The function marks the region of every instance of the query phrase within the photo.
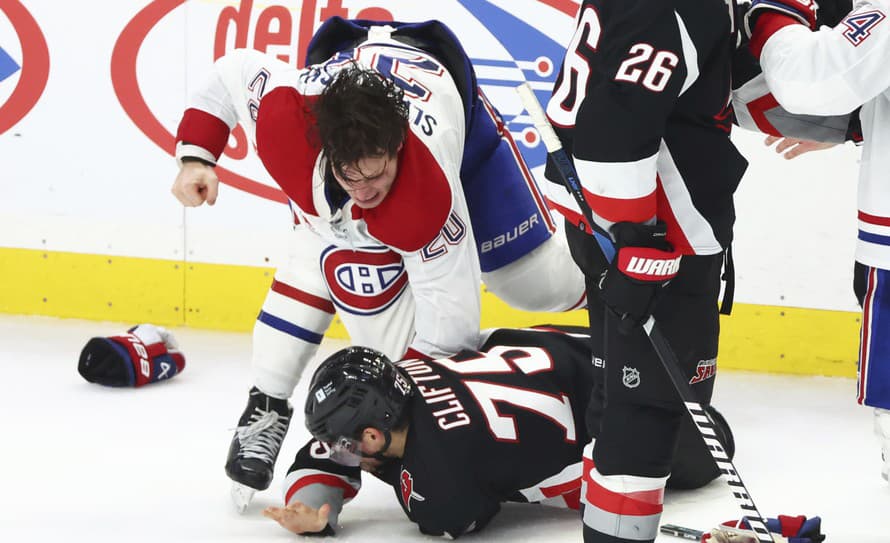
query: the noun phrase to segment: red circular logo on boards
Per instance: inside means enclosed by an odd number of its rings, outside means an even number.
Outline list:
[[[18,74],[17,84],[6,102],[0,105],[0,134],[4,133],[16,124],[31,111],[40,98],[46,86],[49,74],[50,59],[46,41],[40,27],[26,8],[19,1],[11,0],[0,3],[0,11],[7,17],[19,38],[22,54],[20,59],[13,58],[4,50],[0,49],[2,71],[0,81]]]

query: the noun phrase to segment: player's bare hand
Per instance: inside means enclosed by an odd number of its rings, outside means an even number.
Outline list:
[[[182,167],[172,187],[171,191],[183,205],[191,207],[199,206],[205,202],[209,205],[213,205],[217,199],[219,180],[212,166],[199,162],[185,162]]]
[[[777,153],[783,154],[784,158],[789,160],[797,157],[809,152],[827,149],[836,146],[836,143],[824,143],[787,137],[768,136],[764,142],[766,146],[771,146],[779,142],[775,149]]]
[[[324,504],[318,509],[313,508],[298,501],[295,501],[284,508],[276,507],[268,507],[263,511],[263,515],[278,522],[284,528],[296,534],[315,532],[321,532],[328,523],[328,519],[330,511],[330,504]]]

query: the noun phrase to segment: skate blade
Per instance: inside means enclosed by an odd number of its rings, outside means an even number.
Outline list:
[[[256,491],[255,489],[233,481],[231,489],[231,498],[236,509],[239,514],[243,514],[249,505]]]

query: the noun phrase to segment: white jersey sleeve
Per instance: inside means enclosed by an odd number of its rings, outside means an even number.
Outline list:
[[[768,37],[762,50],[760,60],[768,85],[778,102],[790,112],[823,115],[836,115],[848,113],[886,90],[890,85],[890,23],[886,18],[890,10],[890,0],[857,0],[851,13],[835,27],[812,32],[802,25],[794,24],[782,27]]]
[[[181,125],[177,137],[176,157],[178,161],[185,156],[197,157],[215,164],[223,150],[218,144],[227,140],[228,132],[240,123],[250,142],[256,144],[256,122],[259,103],[263,95],[276,86],[286,85],[297,80],[301,72],[274,57],[249,49],[237,49],[218,59],[214,64],[211,72],[189,98],[184,119],[185,126]],[[195,112],[202,112],[208,115],[192,121]]]

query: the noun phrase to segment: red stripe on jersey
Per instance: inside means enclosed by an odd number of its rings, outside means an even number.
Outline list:
[[[869,214],[859,211],[858,216],[859,220],[873,225],[882,226],[886,226],[890,227],[890,217],[883,217]]]
[[[314,132],[315,120],[310,108],[315,97],[303,97],[295,88],[279,87],[266,94],[261,100],[256,123],[256,136],[257,152],[266,169],[288,197],[305,213],[317,215],[313,199],[312,182],[316,160],[321,151],[319,142],[309,139]]]
[[[556,203],[551,200],[549,200],[551,208],[559,213],[571,224],[576,227],[583,225],[586,232],[591,232],[590,226],[581,214],[569,208],[567,208]]]
[[[545,497],[550,498],[567,494],[580,489],[581,483],[581,478],[579,477],[566,482],[548,487],[541,487],[540,490]]]
[[[481,89],[477,89],[479,97],[486,111],[495,124],[500,135],[506,140],[510,147],[512,153],[522,173],[524,179],[529,190],[532,195],[548,229],[551,233],[555,231],[556,227],[548,208],[545,203],[545,199],[539,189],[509,130],[505,127],[503,121],[497,114],[485,95],[481,91]]]
[[[780,13],[771,11],[767,11],[758,17],[756,24],[749,43],[749,47],[755,58],[759,61],[764,46],[768,39],[777,31],[786,26],[794,24],[802,24],[793,17]]]
[[[620,198],[613,198],[597,195],[585,189],[583,191],[585,199],[596,214],[606,220],[614,223],[626,221],[630,222],[643,223],[655,217],[657,204],[655,191],[641,197],[624,199]]]
[[[593,461],[585,456],[583,460],[583,477],[587,484],[587,492],[584,497],[586,502],[612,514],[630,516],[645,516],[661,514],[663,510],[664,487],[651,490],[622,493],[609,490],[597,483],[590,475],[595,468]]]
[[[293,495],[302,488],[315,484],[319,484],[342,489],[344,499],[352,499],[357,493],[356,489],[346,481],[334,475],[324,474],[315,474],[300,478],[292,484],[286,493],[285,500],[285,504],[289,503]]]
[[[695,252],[690,243],[674,213],[669,201],[665,193],[661,179],[657,177],[657,202],[658,200],[657,217],[667,225],[667,239],[672,245],[675,251],[683,255],[693,255]]]
[[[217,117],[199,109],[189,108],[184,113],[177,130],[176,141],[198,146],[208,151],[218,160],[224,149],[229,136],[230,130],[227,124]]]
[[[452,207],[451,187],[448,178],[428,148],[410,129],[398,157],[398,173],[390,191],[379,205],[371,209],[354,208],[352,216],[365,219],[370,234],[389,247],[406,252],[417,252],[437,237],[445,224]]]
[[[766,115],[766,111],[779,107],[778,102],[772,94],[767,94],[750,102],[747,106],[753,120],[760,131],[764,133],[779,137],[783,136],[779,131],[768,119]]]
[[[580,510],[580,504],[581,490],[582,489],[578,488],[567,493],[562,495],[567,507],[574,510]]]
[[[332,302],[325,299],[306,292],[274,279],[271,290],[277,293],[330,314],[335,314],[335,309]]]
[[[870,358],[871,322],[874,298],[877,282],[877,268],[868,268],[867,283],[867,288],[866,293],[863,299],[863,312],[862,316],[859,361],[857,403],[864,404],[866,397],[866,386],[868,374],[870,367]]]
[[[431,357],[413,348],[409,347],[406,352],[401,359],[404,360],[414,359],[419,360],[431,360]]]

